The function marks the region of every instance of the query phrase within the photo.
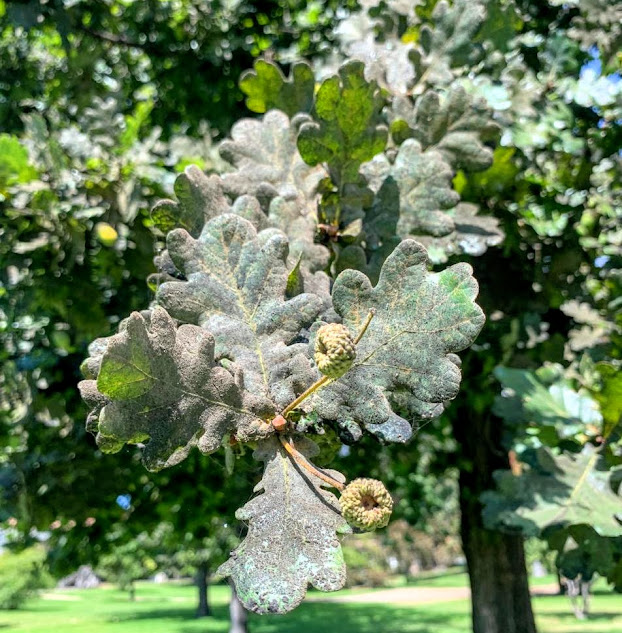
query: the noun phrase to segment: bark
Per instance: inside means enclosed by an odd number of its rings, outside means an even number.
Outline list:
[[[460,478],[461,536],[471,584],[473,633],[537,633],[531,603],[522,537],[484,529],[480,499],[481,493],[494,487],[492,474],[495,470],[509,468],[508,455],[501,448],[502,423],[487,413],[480,414],[463,408],[454,420],[454,434],[461,447]]]
[[[238,598],[233,583],[231,583],[230,617],[231,624],[230,626],[229,633],[248,633],[247,613]]]
[[[198,591],[198,600],[197,617],[204,617],[212,615],[208,600],[208,575],[209,571],[207,563],[200,563],[197,568],[196,579],[196,584]]]

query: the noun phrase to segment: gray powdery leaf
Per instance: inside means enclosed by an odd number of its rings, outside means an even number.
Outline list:
[[[362,166],[362,172],[377,196],[385,189],[385,196],[392,196],[396,184],[399,191],[399,218],[397,222],[397,235],[404,239],[411,237],[425,245],[432,263],[445,263],[450,255],[465,253],[474,256],[482,255],[489,247],[500,244],[504,238],[497,219],[490,216],[479,216],[477,207],[471,203],[459,203],[459,196],[452,186],[453,171],[438,149],[422,150],[420,144],[413,139],[407,139],[399,149],[392,164],[384,153]],[[382,234],[386,243],[395,222],[395,215],[372,209],[365,218],[364,226],[366,233],[372,236]]]
[[[329,254],[326,248],[314,242],[316,222],[314,212],[314,199],[295,194],[302,182],[292,180],[289,185],[283,187],[284,196],[279,195],[272,199],[278,192],[272,189],[264,200],[266,210],[255,196],[241,193],[231,204],[226,194],[229,181],[214,175],[207,176],[198,167],[191,165],[176,179],[175,190],[178,201],[164,199],[156,203],[152,211],[152,217],[157,227],[166,234],[176,228],[183,228],[192,236],[198,236],[206,222],[224,214],[235,214],[251,222],[258,232],[272,226],[292,235],[291,256],[288,262],[291,271],[301,253],[304,261],[302,269],[302,290],[328,293],[329,279],[321,272],[328,264]],[[164,251],[154,259],[160,273],[150,276],[149,283],[156,289],[161,283],[181,278],[183,274],[175,265],[168,252]],[[249,177],[249,191],[259,194],[268,192],[264,183],[254,187]],[[311,169],[299,158],[299,174]],[[314,178],[309,176],[307,193],[312,196]],[[275,112],[277,124],[283,124],[282,113]],[[297,153],[294,139],[291,149]]]
[[[307,357],[306,343],[298,342],[300,336],[329,306],[329,296],[305,293],[287,299],[287,288],[290,269],[287,263],[289,248],[287,237],[275,228],[258,232],[250,222],[236,215],[224,214],[207,223],[198,239],[194,239],[186,230],[178,229],[169,233],[167,240],[168,251],[176,266],[188,280],[163,283],[157,291],[156,302],[165,307],[174,318],[186,323],[195,323],[212,333],[215,339],[217,356],[233,360],[242,370],[244,387],[252,393],[271,399],[277,408],[283,408],[314,381],[315,373]]]
[[[483,144],[498,137],[500,130],[499,125],[492,120],[491,112],[483,98],[474,98],[460,85],[450,87],[446,94],[442,95],[435,91],[428,91],[418,98],[414,104],[408,97],[395,97],[389,114],[392,133],[398,142],[410,135],[418,141],[424,150],[432,148],[440,151],[454,170],[480,171],[488,168],[492,163],[494,152]]]
[[[357,358],[352,368],[341,378],[320,389],[311,399],[313,408],[324,420],[331,421],[354,439],[360,436],[360,426],[387,441],[407,441],[412,429],[407,421],[393,412],[392,405],[397,405],[414,418],[429,418],[439,416],[446,402],[457,396],[461,377],[458,358],[454,355],[474,342],[486,319],[474,300],[479,289],[468,264],[456,264],[439,273],[429,273],[426,250],[414,240],[404,240],[384,262],[378,283],[374,288],[367,277],[358,271],[346,270],[339,275],[333,287],[333,306],[352,333],[358,332],[372,308],[376,312],[367,331],[357,346]]]
[[[459,201],[459,196],[452,187],[453,171],[439,151],[435,150],[423,151],[421,145],[412,138],[404,142],[399,149],[392,164],[383,153],[361,167],[361,171],[374,191],[378,191],[389,176],[397,183],[400,194],[400,213],[397,228],[398,235],[403,238],[414,237],[422,234],[437,237],[451,233],[456,226],[445,211],[455,206]]]
[[[200,327],[184,324],[177,328],[173,320],[162,307],[157,307],[152,311],[149,324],[138,312],[132,314],[121,332],[107,340],[96,379],[80,382],[80,388],[87,401],[99,393],[103,406],[99,414],[97,443],[104,452],[117,452],[127,443],[144,443],[143,462],[147,469],[154,471],[182,462],[194,445],[206,454],[219,449],[224,437],[231,433],[246,441],[266,437],[273,431],[267,422],[273,414],[271,403],[264,398],[244,392],[236,377],[214,362],[214,337]]]
[[[446,212],[454,223],[454,230],[447,235],[439,237],[420,235],[416,236],[417,240],[426,247],[431,261],[435,264],[445,263],[451,255],[466,254],[472,256],[482,256],[489,247],[496,246],[503,242],[505,235],[499,225],[499,220],[492,216],[478,215],[479,208],[474,204],[462,202]]]
[[[230,559],[219,568],[218,573],[232,578],[239,598],[246,608],[259,614],[288,612],[298,606],[305,596],[308,584],[322,591],[335,591],[344,587],[346,571],[338,535],[350,531],[341,514],[338,499],[325,489],[326,483],[302,469],[289,458],[277,439],[273,438],[260,443],[254,454],[255,458],[266,463],[263,477],[254,492],[260,493],[236,513],[237,518],[248,523],[248,533],[241,545],[233,552]],[[302,438],[296,445],[297,449],[310,458],[318,452],[317,445]],[[344,477],[335,471],[326,471],[334,478],[343,483]]]
[[[222,157],[235,167],[235,171],[224,175],[223,179],[226,192],[236,198],[247,193],[257,197],[265,203],[278,195],[288,199],[296,198],[301,195],[308,200],[314,199],[319,181],[327,175],[322,166],[311,166],[304,162],[299,153],[296,142],[299,126],[310,118],[300,115],[290,121],[289,116],[278,110],[271,110],[259,119],[241,119],[231,128],[231,138],[222,142],[219,148]]]
[[[418,59],[414,59],[419,87],[448,85],[454,78],[453,68],[466,65],[473,61],[475,37],[487,16],[484,4],[476,0],[455,0],[452,5],[446,0],[440,0],[435,6],[431,19],[433,27],[427,24],[421,27],[419,41],[420,49]]]

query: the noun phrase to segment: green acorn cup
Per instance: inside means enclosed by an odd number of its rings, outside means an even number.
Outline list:
[[[316,340],[314,359],[321,373],[326,376],[335,379],[340,377],[350,369],[356,357],[356,346],[353,338],[348,328],[341,324],[327,324],[318,329]]]
[[[383,483],[377,480],[369,478],[358,478],[347,485],[340,497],[340,503],[343,517],[352,526],[368,531],[384,527],[388,524],[393,509],[393,500]]]

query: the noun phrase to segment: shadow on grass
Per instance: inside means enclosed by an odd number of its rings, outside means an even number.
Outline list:
[[[464,612],[432,613],[412,607],[406,608],[389,607],[382,605],[327,604],[305,603],[292,613],[282,616],[262,616],[250,615],[249,619],[250,629],[255,633],[325,633],[338,627],[339,633],[381,633],[387,631],[396,633],[468,633],[468,615]],[[226,630],[229,616],[227,607],[216,606],[213,610],[213,616],[196,620],[193,608],[156,608],[133,614],[122,614],[117,617],[109,618],[110,622],[120,623],[141,620],[164,619],[176,621],[175,629],[176,633],[194,633],[198,630],[196,622],[206,623],[205,630]]]
[[[468,614],[463,612],[432,613],[412,607],[406,608],[389,607],[382,605],[327,604],[305,603],[292,613],[282,616],[257,616],[252,613],[249,617],[249,627],[253,633],[325,633],[338,627],[339,633],[382,633],[386,631],[397,633],[468,633]],[[176,621],[175,628],[176,633],[196,633],[199,621],[206,626],[204,630],[214,631],[221,630],[226,631],[228,627],[228,607],[217,606],[213,610],[213,617],[196,619],[193,609],[185,608],[157,608],[134,614],[123,614],[108,620],[117,623],[143,620],[164,619]]]
[[[585,620],[580,620],[574,616],[569,603],[569,611],[545,611],[539,614],[542,618],[556,618],[563,622],[563,621],[568,620],[572,622],[585,622],[601,620],[611,620],[614,615],[611,612],[607,613],[606,612],[602,613],[597,612],[588,614]]]

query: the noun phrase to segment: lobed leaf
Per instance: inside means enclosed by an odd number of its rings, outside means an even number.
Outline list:
[[[384,104],[376,83],[367,81],[364,76],[364,65],[356,60],[343,65],[339,70],[338,75],[330,77],[323,82],[317,93],[313,113],[314,120],[302,124],[298,138],[298,148],[303,159],[311,166],[326,162],[334,183],[338,185],[357,179],[360,165],[369,160],[384,149],[387,139],[387,128],[382,124],[381,111]]]
[[[97,427],[97,442],[104,452],[117,452],[126,443],[144,443],[143,462],[148,470],[157,470],[181,462],[195,445],[204,453],[211,453],[219,448],[224,437],[231,433],[248,440],[267,436],[272,430],[267,422],[274,412],[270,402],[244,391],[233,375],[214,361],[214,337],[200,327],[185,324],[178,327],[163,308],[157,307],[151,312],[149,325],[140,313],[132,313],[121,332],[107,340],[96,379],[84,381],[80,384],[81,391],[90,399],[100,394],[102,404]]]
[[[243,385],[247,390],[272,400],[277,407],[284,407],[314,381],[315,373],[307,357],[306,343],[297,342],[299,337],[330,304],[326,286],[323,296],[305,292],[288,299],[287,288],[290,269],[287,264],[289,249],[287,237],[275,228],[257,232],[252,223],[236,215],[226,214],[208,221],[198,239],[194,239],[186,230],[178,229],[169,233],[167,240],[168,252],[175,265],[188,280],[166,282],[159,287],[155,300],[181,322],[199,324],[214,335],[217,356],[233,360],[243,372]]]
[[[420,30],[419,42],[422,53],[419,59],[414,59],[419,83],[425,78],[428,85],[436,86],[450,83],[454,78],[453,68],[466,65],[473,61],[473,56],[477,49],[474,45],[475,38],[486,17],[486,9],[482,2],[470,0],[456,0],[451,4],[446,0],[440,0],[436,5],[432,14],[432,25],[424,24]]]
[[[400,196],[400,212],[397,227],[397,234],[403,238],[424,234],[438,237],[450,234],[455,228],[453,221],[445,211],[455,206],[459,201],[459,196],[452,188],[453,172],[441,154],[435,150],[423,151],[421,145],[411,138],[402,144],[392,165],[384,154],[363,166],[362,172],[368,180],[372,189],[378,190],[387,178],[391,177],[398,185]]]
[[[418,98],[414,104],[406,97],[395,97],[390,114],[392,135],[399,141],[406,136],[411,136],[419,142],[424,150],[432,148],[441,152],[454,171],[460,169],[471,171],[485,170],[492,165],[493,153],[484,143],[498,136],[500,129],[499,125],[493,121],[490,110],[483,98],[474,98],[466,92],[462,86],[451,86],[444,96],[435,91],[428,91]]]
[[[510,530],[519,530],[526,535],[540,535],[544,529],[557,529],[589,522],[598,534],[609,537],[622,536],[622,497],[619,490],[614,490],[611,484],[617,471],[607,467],[604,458],[598,450],[588,443],[579,454],[565,453],[556,456],[549,448],[541,447],[537,452],[537,460],[533,467],[517,477],[510,471],[498,471],[495,477],[499,490],[484,493],[481,500],[485,503],[484,518],[488,526]]]
[[[392,405],[414,418],[430,418],[441,414],[445,402],[457,396],[461,376],[456,353],[472,344],[484,324],[484,315],[474,301],[477,293],[477,285],[468,264],[457,264],[439,273],[429,273],[425,249],[414,240],[404,240],[384,262],[378,283],[374,288],[367,277],[358,271],[346,270],[338,276],[333,289],[333,306],[353,333],[357,332],[372,309],[376,312],[367,331],[357,347],[357,358],[352,368],[340,379],[319,390],[312,399],[313,409],[325,420],[332,421],[353,439],[357,439],[361,427],[387,441],[406,441],[411,435],[410,423],[392,411]]]
[[[243,73],[239,81],[240,90],[247,96],[246,104],[250,111],[264,113],[272,109],[278,109],[290,116],[300,112],[309,112],[313,104],[315,81],[313,71],[307,63],[301,62],[293,64],[289,78],[286,78],[278,66],[261,58],[254,63],[254,70],[250,70]]]
[[[245,608],[260,614],[273,613],[285,613],[297,607],[304,598],[309,584],[322,591],[335,591],[343,587],[346,577],[345,563],[337,534],[350,531],[341,515],[339,502],[333,494],[324,489],[326,485],[320,478],[303,471],[288,456],[275,438],[260,443],[254,454],[255,458],[265,462],[264,475],[254,491],[260,493],[236,513],[236,518],[249,523],[247,536],[228,561],[219,568],[218,573],[232,578],[239,598]],[[318,452],[317,446],[308,440],[301,440],[297,445],[298,450],[310,457]],[[331,476],[339,481],[344,481],[344,477],[336,471],[328,471]]]
[[[223,176],[225,190],[235,197],[246,194],[269,200],[279,195],[287,199],[295,198],[301,195],[310,200],[314,198],[319,181],[327,174],[320,166],[313,167],[304,162],[298,151],[297,138],[299,125],[309,118],[300,116],[292,120],[283,112],[276,110],[270,110],[260,119],[241,119],[231,128],[231,138],[224,141],[219,148],[222,157],[233,165],[236,170]]]

